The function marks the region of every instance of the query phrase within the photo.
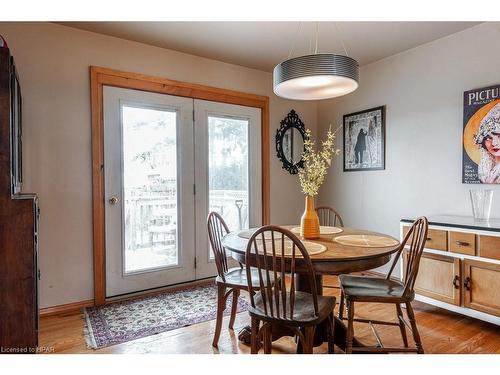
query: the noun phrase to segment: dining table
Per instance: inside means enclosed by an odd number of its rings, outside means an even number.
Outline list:
[[[305,239],[300,236],[300,227],[296,225],[279,225],[284,228],[290,230],[308,247],[314,250],[309,253],[315,273],[315,282],[318,295],[323,295],[323,276],[328,275],[339,275],[371,270],[384,265],[390,261],[391,257],[400,247],[400,242],[392,236],[372,231],[345,227],[341,228],[333,227],[321,227],[320,237],[316,239]],[[247,245],[252,234],[258,227],[244,230],[231,232],[223,237],[222,244],[231,253],[233,258],[242,264],[246,262],[245,257]],[[335,330],[334,337],[335,345],[344,350],[346,338],[346,327],[342,320],[335,316]],[[305,292],[311,292],[306,270],[298,266],[295,277],[296,289]],[[326,342],[326,326],[315,331],[314,347]],[[250,326],[242,328],[238,336],[241,342],[250,343]],[[293,336],[292,332],[285,330],[273,330],[273,341],[285,336]],[[365,345],[355,337],[352,346],[361,347]],[[300,342],[296,351],[301,352]]]

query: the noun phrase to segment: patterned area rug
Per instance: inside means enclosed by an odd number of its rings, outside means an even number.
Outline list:
[[[103,306],[84,309],[85,323],[85,333],[87,344],[90,348],[97,349],[160,333],[202,322],[215,319],[217,303],[217,289],[215,285],[204,285],[181,290],[163,293],[138,299],[113,303]],[[238,312],[245,311],[249,304],[240,296],[238,306]],[[232,296],[227,299],[225,316],[230,315]]]

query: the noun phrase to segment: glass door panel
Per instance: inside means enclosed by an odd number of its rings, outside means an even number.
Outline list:
[[[124,273],[127,274],[178,265],[177,224],[178,220],[177,199],[177,111],[134,106],[126,104],[121,107],[123,130],[123,190],[124,202],[123,206],[124,230]]]
[[[208,116],[208,130],[209,160],[208,167],[209,211],[215,211],[221,214],[231,231],[248,228],[249,220],[249,213],[248,209],[249,197],[248,174],[248,130],[249,120],[241,119]]]

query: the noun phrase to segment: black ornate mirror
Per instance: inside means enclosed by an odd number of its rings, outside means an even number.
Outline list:
[[[305,130],[304,124],[295,111],[292,109],[284,119],[280,123],[280,127],[277,131],[276,136],[276,146],[277,156],[282,163],[283,163],[282,168],[286,170],[291,174],[298,174],[298,169],[303,166],[302,154],[304,150]]]

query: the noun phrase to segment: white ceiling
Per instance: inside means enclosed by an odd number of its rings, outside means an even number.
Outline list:
[[[361,66],[474,26],[479,22],[322,22],[162,22],[63,22],[64,25],[183,52],[204,57],[266,71],[272,71],[275,65],[287,58],[294,44],[293,56],[306,54],[314,50],[314,39],[318,27],[318,52],[329,52],[344,53],[341,37],[350,56],[356,58]]]

